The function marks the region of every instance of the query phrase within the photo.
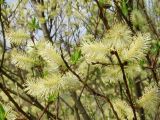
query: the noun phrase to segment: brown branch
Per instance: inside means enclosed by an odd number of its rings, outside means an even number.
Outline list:
[[[53,44],[52,38],[51,38],[49,29],[47,27],[47,22],[45,22],[41,24],[41,27],[44,35],[44,39],[45,37],[47,41],[48,40]],[[45,13],[44,12],[40,12],[36,9],[35,5],[36,6],[37,4],[43,4],[43,0],[42,3],[40,2],[36,2],[35,0],[31,0],[32,4],[34,8],[32,9],[34,9],[36,14],[37,14],[38,17],[41,17],[45,19]]]
[[[111,54],[114,54],[117,58],[118,61],[123,75],[123,79],[126,87],[126,92],[128,96],[129,100],[129,102],[131,106],[134,116],[134,120],[137,120],[136,111],[134,107],[134,106],[131,95],[127,81],[127,78],[125,74],[124,67],[124,66],[119,56],[117,51],[111,51]]]
[[[60,100],[67,106],[71,109],[72,112],[74,112],[74,109],[69,105],[70,104],[66,102],[63,98],[59,96]]]
[[[16,11],[20,5],[22,1],[23,0],[20,0],[15,8],[10,14],[8,17],[9,19],[14,13],[15,15]]]
[[[117,9],[117,12],[120,14],[127,24],[132,32],[133,33],[135,33],[134,29],[133,31],[133,26],[130,20],[127,19],[127,18],[123,13],[116,0],[113,0],[115,5]]]
[[[5,86],[5,89],[12,94],[17,96],[21,98],[23,100],[31,104],[32,105],[33,104],[32,101],[31,101],[26,97],[22,95],[21,95],[14,91],[10,89]]]
[[[141,81],[137,82],[136,81],[138,81],[140,78],[139,74],[135,79],[135,88],[136,95],[138,99],[142,96],[142,90],[141,86],[142,82]],[[141,120],[145,120],[145,113],[143,108],[140,108],[139,111],[140,118]]]
[[[0,67],[4,66],[3,65],[5,55],[6,49],[6,40],[5,36],[4,25],[2,19],[2,5],[4,4],[0,4],[0,22],[2,31],[3,41],[3,51],[2,55],[1,66]]]
[[[152,73],[154,79],[157,85],[158,85],[159,80],[157,76],[157,74],[155,70],[156,69],[150,69]],[[152,66],[152,62],[149,57],[149,55],[146,56],[146,57],[150,66]]]
[[[105,120],[105,116],[103,108],[100,104],[97,98],[96,97],[95,95],[94,98],[98,107],[102,114],[104,120]]]
[[[109,104],[114,114],[117,119],[117,120],[121,120],[120,119],[118,116],[117,112],[116,112],[112,103],[108,96],[105,96],[99,93],[98,93],[87,84],[85,83],[84,82],[78,74],[73,70],[72,69],[68,64],[66,60],[64,58],[62,49],[60,46],[61,53],[61,57],[64,63],[70,72],[77,77],[78,80],[85,86],[87,86],[85,88],[93,95],[99,96],[100,97],[106,100]]]
[[[18,82],[17,81],[17,80],[13,78],[13,77],[8,74],[0,67],[0,73],[2,74],[14,83],[16,83],[18,87],[20,87],[21,89],[25,88]]]
[[[59,92],[58,95],[56,105],[56,119],[57,119],[59,115],[60,103]]]
[[[45,108],[44,109],[38,120],[42,120],[41,119],[45,113],[51,103],[49,102]]]
[[[18,102],[17,104],[16,102],[11,96],[7,90],[5,88],[2,83],[0,83],[0,87],[1,89],[6,95],[11,102],[12,102],[19,112],[23,114],[27,119],[32,120],[36,120],[36,118],[32,115],[31,114],[29,115],[23,111],[19,105],[18,106]]]
[[[85,82],[86,84],[89,79],[89,76],[90,66],[88,63],[87,74],[85,80]],[[82,94],[85,88],[85,85],[84,85],[79,95],[78,99],[80,100]]]
[[[103,66],[107,66],[114,65],[112,63],[108,63],[98,62],[92,62],[92,65],[97,65],[98,64]]]
[[[73,99],[75,103],[76,107],[77,109],[78,107],[78,109],[82,115],[84,120],[91,120],[91,119],[85,109],[83,105],[79,99],[78,98],[76,92],[71,92],[71,96]]]
[[[159,39],[160,35],[160,33],[158,33],[153,22],[150,18],[145,7],[145,5],[144,0],[141,0],[142,4],[139,3],[139,5],[143,11],[147,21],[152,32],[153,33],[155,34],[158,39]]]
[[[104,10],[102,6],[101,8],[100,2],[99,4],[98,0],[95,0],[99,9],[99,16],[103,22],[107,30],[111,29],[110,28],[109,23],[108,25],[108,21],[104,13]]]
[[[74,108],[76,116],[76,120],[80,120],[80,115],[79,115],[77,106],[75,104]]]

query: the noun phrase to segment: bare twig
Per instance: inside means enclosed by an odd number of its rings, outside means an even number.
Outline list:
[[[44,109],[38,120],[42,120],[41,119],[45,113],[47,109],[51,103],[50,104],[50,101]]]

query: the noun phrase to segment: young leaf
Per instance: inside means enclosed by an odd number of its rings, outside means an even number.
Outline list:
[[[152,54],[155,54],[159,51],[160,47],[160,42],[158,42],[154,44],[153,45],[151,49]]]
[[[122,0],[121,7],[123,13],[126,17],[128,14],[128,10],[127,1],[126,0]]]
[[[56,100],[55,99],[57,98],[57,95],[53,94],[52,96],[51,94],[48,98],[48,102],[52,102]]]
[[[0,103],[0,120],[5,120],[5,111],[2,105]]]
[[[79,59],[80,59],[81,55],[81,50],[75,50],[73,54],[71,56],[71,60],[73,64],[76,64]]]
[[[40,28],[39,24],[36,19],[35,17],[33,18],[32,18],[31,22],[28,23],[29,27],[31,30],[35,30]]]
[[[99,4],[102,5],[105,3],[105,0],[99,0]]]

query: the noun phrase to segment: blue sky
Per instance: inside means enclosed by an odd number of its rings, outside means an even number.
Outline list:
[[[18,0],[4,0],[8,3],[13,3],[17,1]]]

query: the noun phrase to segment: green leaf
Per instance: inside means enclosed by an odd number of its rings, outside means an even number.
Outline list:
[[[71,60],[73,64],[76,64],[79,59],[80,59],[81,55],[81,50],[75,50],[73,54],[71,56]]]
[[[121,5],[121,9],[123,14],[126,16],[128,15],[128,10],[127,1],[126,0],[122,0]]]
[[[151,50],[152,54],[156,54],[158,50],[157,47],[155,47],[151,48]]]
[[[0,120],[5,120],[6,116],[5,118],[5,111],[2,105],[0,103]]]
[[[31,30],[35,30],[40,28],[39,24],[34,16],[31,21],[31,22],[28,23],[29,27]]]
[[[99,4],[102,8],[105,4],[106,2],[106,0],[99,0]]]
[[[160,42],[155,43],[152,47],[151,50],[151,52],[152,54],[156,54],[160,49]]]
[[[146,62],[144,61],[146,60],[141,60],[140,59],[139,64],[141,67],[142,68],[143,68]]]
[[[53,94],[48,97],[48,102],[54,102],[57,97],[57,95]]]

